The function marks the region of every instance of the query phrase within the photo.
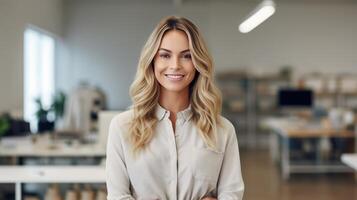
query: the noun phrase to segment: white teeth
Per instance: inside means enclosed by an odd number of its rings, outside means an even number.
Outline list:
[[[183,77],[183,75],[166,75],[167,77],[178,78]]]
[[[165,74],[166,77],[170,80],[176,81],[181,80],[183,79],[184,75],[176,74]]]

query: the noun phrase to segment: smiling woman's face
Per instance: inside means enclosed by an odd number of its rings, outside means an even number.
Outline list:
[[[166,92],[176,92],[174,93],[188,92],[190,83],[191,83],[195,76],[196,70],[193,64],[189,47],[189,42],[186,33],[182,31],[178,30],[171,30],[166,32],[162,39],[159,49],[155,57],[154,62],[154,70],[155,76],[161,87],[161,91]]]

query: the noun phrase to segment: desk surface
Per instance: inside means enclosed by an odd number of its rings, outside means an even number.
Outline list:
[[[105,183],[105,167],[101,165],[99,166],[0,166],[0,183],[14,183],[18,182],[27,183]]]
[[[343,154],[341,158],[342,162],[349,166],[350,167],[357,171],[357,153],[353,154]]]
[[[31,137],[2,138],[0,145],[0,156],[17,156],[28,157],[32,156],[57,157],[82,157],[91,156],[89,157],[98,156],[105,156],[106,152],[105,147],[100,144],[87,144],[73,143],[71,146],[64,141],[60,140],[53,141],[48,136],[42,136],[37,139],[36,143],[33,143]]]
[[[268,118],[263,121],[263,125],[271,129],[276,130],[280,134],[284,136],[297,138],[318,137],[351,137],[351,138],[355,137],[354,131],[348,130],[338,130],[330,128],[323,127],[320,123],[315,122],[311,122],[304,120],[289,118]]]

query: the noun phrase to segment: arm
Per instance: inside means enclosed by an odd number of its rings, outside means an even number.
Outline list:
[[[242,200],[244,191],[244,185],[241,173],[240,157],[239,154],[238,143],[235,131],[233,125],[230,124],[228,136],[228,140],[224,156],[221,170],[220,175],[218,182],[218,200]]]
[[[130,189],[130,184],[129,179],[126,168],[123,151],[121,137],[121,131],[119,128],[115,117],[110,123],[108,139],[107,144],[106,167],[106,182],[108,195],[107,196],[107,200],[135,200],[131,195]]]

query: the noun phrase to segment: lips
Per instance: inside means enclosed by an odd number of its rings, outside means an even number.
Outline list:
[[[165,74],[165,77],[170,80],[174,81],[178,81],[183,79],[184,75],[182,74]]]

